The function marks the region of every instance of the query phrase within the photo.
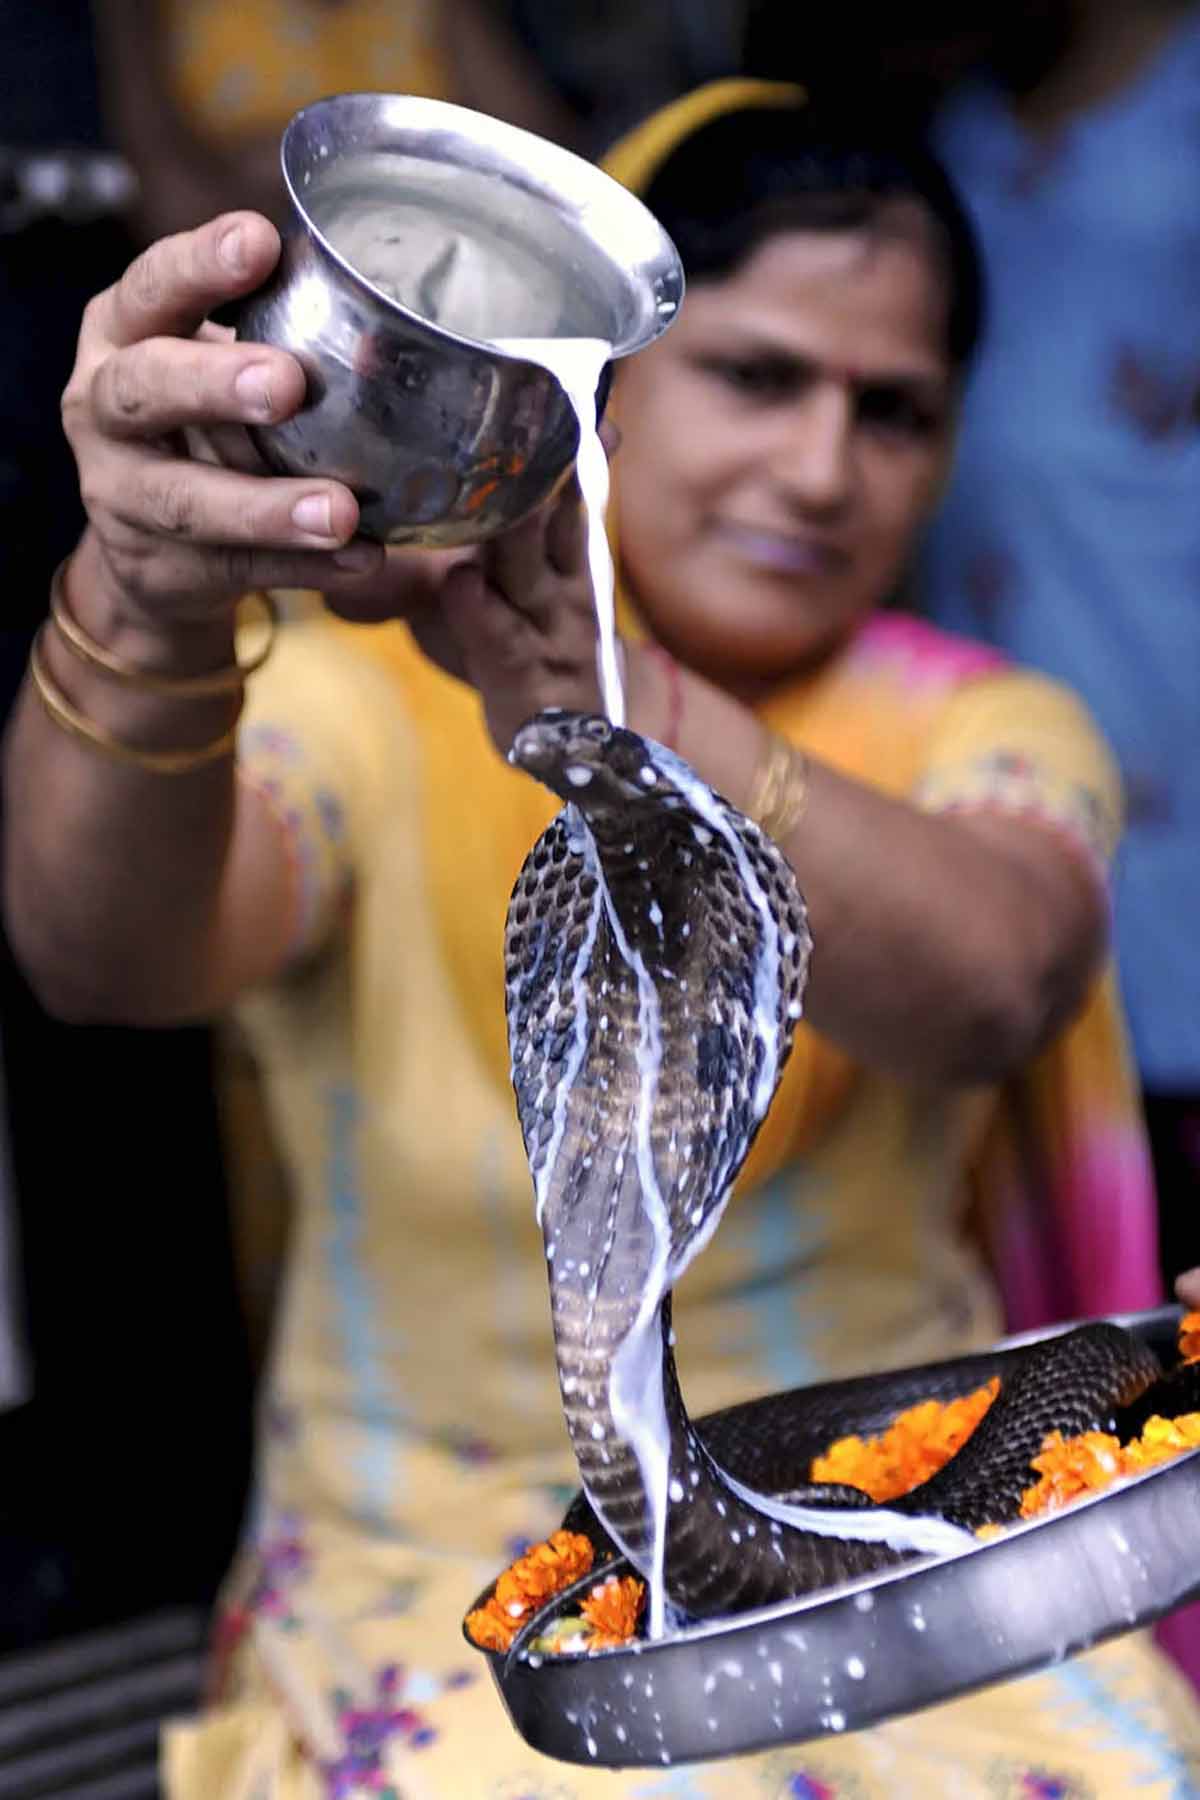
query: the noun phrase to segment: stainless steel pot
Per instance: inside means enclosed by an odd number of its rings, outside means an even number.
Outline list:
[[[295,216],[273,281],[243,305],[238,337],[282,347],[300,359],[308,376],[308,403],[292,420],[254,433],[264,459],[280,474],[335,476],[357,493],[364,533],[394,543],[448,546],[478,541],[519,521],[550,495],[574,459],[579,435],[575,415],[558,381],[529,357],[499,348],[495,340],[586,337],[606,341],[617,359],[650,344],[673,320],[683,295],[683,273],[672,242],[639,200],[594,166],[537,136],[461,107],[409,96],[346,93],[309,105],[291,120],[281,141],[283,171]],[[607,370],[596,402],[601,410],[609,383]]]

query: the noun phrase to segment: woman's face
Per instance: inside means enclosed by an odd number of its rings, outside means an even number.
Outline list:
[[[622,563],[640,611],[653,634],[686,663],[732,687],[761,684],[817,662],[886,597],[938,495],[949,455],[955,385],[947,357],[945,299],[923,219],[911,208],[896,207],[896,228],[839,234],[792,231],[769,238],[731,278],[693,285],[675,325],[657,344],[620,367],[612,407],[623,438],[614,465]]]

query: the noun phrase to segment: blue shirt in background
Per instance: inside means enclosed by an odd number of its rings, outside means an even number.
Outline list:
[[[1117,935],[1121,974],[1143,1083],[1162,1092],[1200,1092],[1200,10],[1192,7],[1163,53],[1117,98],[1082,115],[1048,147],[1025,135],[999,93],[981,84],[962,90],[946,104],[934,140],[976,223],[986,263],[989,313],[983,348],[969,386],[955,478],[929,544],[923,590],[933,617],[1066,680],[1086,698],[1115,749],[1125,775],[1129,821],[1117,886]]]

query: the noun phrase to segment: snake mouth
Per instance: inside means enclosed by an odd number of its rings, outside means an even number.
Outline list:
[[[509,761],[539,776],[569,759],[578,758],[588,765],[601,761],[614,736],[614,727],[604,716],[575,713],[559,708],[547,708],[535,715],[518,729],[509,753]]]
[[[507,760],[536,778],[565,801],[577,803],[586,812],[619,804],[626,807],[643,799],[660,784],[660,774],[648,763],[646,741],[600,716],[547,708],[518,729]]]

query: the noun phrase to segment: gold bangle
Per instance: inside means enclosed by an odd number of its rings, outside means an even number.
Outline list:
[[[170,775],[187,773],[205,766],[233,753],[236,747],[238,728],[236,724],[217,739],[193,749],[149,750],[129,745],[89,719],[70,703],[49,676],[43,661],[40,632],[30,651],[29,666],[32,683],[41,703],[52,722],[68,735],[113,760],[157,774]]]
[[[263,666],[273,647],[277,617],[275,602],[265,590],[256,590],[243,598],[258,602],[264,611],[267,632],[264,643],[247,661],[206,674],[179,677],[160,674],[139,668],[101,645],[84,630],[68,611],[64,589],[65,560],[55,571],[50,588],[50,616],[59,635],[79,659],[138,689],[180,698],[209,697],[238,691],[247,678]]]
[[[778,843],[785,842],[802,818],[807,807],[809,788],[808,760],[804,752],[774,732],[768,732],[765,750],[757,770],[746,811]]]

